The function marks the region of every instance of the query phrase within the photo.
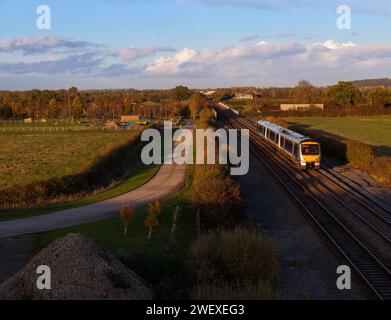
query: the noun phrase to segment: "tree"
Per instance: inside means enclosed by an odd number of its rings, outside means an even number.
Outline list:
[[[310,103],[314,102],[312,97],[312,93],[313,85],[309,82],[305,80],[301,80],[296,87],[292,89],[290,94],[293,99],[297,102],[306,103]]]
[[[332,103],[339,105],[354,104],[352,105],[359,103],[361,95],[361,91],[350,82],[340,82],[336,85],[332,86],[327,89],[326,94],[327,100]]]
[[[120,216],[124,229],[124,236],[127,237],[128,235],[128,228],[131,221],[133,217],[134,213],[134,209],[129,205],[125,205],[121,207],[119,212]]]
[[[368,102],[372,105],[386,105],[391,104],[391,90],[388,90],[384,88],[379,87],[377,88],[371,89],[368,94]]]
[[[0,107],[0,118],[7,120],[12,117],[13,113],[12,109],[9,106],[5,105]]]
[[[188,100],[192,93],[187,87],[182,86],[178,86],[173,89],[172,88],[171,97],[175,100],[180,100],[178,101],[184,100]]]
[[[132,114],[132,100],[131,96],[127,95],[126,97],[125,95],[124,102],[124,112],[127,116],[128,115]]]
[[[147,216],[144,223],[149,229],[148,235],[147,239],[150,240],[152,233],[153,228],[157,227],[159,224],[158,217],[161,213],[161,209],[160,202],[157,200],[149,204],[147,211]]]
[[[57,119],[59,115],[59,110],[56,99],[54,98],[53,98],[49,101],[48,112],[48,117],[51,119]]]
[[[84,110],[82,105],[80,96],[76,96],[73,101],[72,104],[72,116],[77,119],[79,119],[83,117],[84,115]]]
[[[215,116],[212,109],[208,107],[206,107],[201,110],[199,114],[200,122],[199,126],[202,128],[206,129],[211,127],[213,128],[215,124]]]
[[[206,99],[204,97],[197,93],[196,93],[192,95],[189,102],[189,107],[191,115],[192,118],[195,119],[199,116],[200,111],[204,108],[207,107],[208,103]]]

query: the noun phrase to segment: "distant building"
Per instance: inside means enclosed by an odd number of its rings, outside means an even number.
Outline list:
[[[324,110],[324,104],[281,104],[280,106],[280,110],[282,111],[301,110],[313,108],[317,108],[323,110]]]
[[[254,95],[251,93],[252,94],[244,93],[235,93],[234,101],[235,100],[252,100],[254,99]]]
[[[204,95],[205,96],[210,97],[212,96],[217,92],[213,90],[209,90],[207,91],[201,91],[200,93]]]
[[[24,119],[24,121],[25,124],[29,124],[33,123],[33,122],[32,118],[28,118]]]

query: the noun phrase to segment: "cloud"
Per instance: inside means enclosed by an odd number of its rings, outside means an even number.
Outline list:
[[[192,60],[198,56],[198,54],[196,50],[186,48],[176,53],[173,57],[161,57],[152,62],[149,66],[146,67],[145,72],[152,74],[158,74],[167,76],[174,75],[189,74],[197,72],[192,66]]]
[[[285,56],[293,57],[306,51],[305,46],[298,44],[292,44],[272,45],[262,41],[255,45],[237,45],[220,49],[206,49],[199,51],[187,48],[182,50],[171,57],[161,57],[156,59],[146,68],[146,72],[150,74],[161,75],[165,76],[170,75],[183,76],[187,75],[204,76],[215,73],[221,76],[235,76],[234,71],[238,65],[237,75],[243,76],[243,74],[252,73],[253,68],[248,64],[255,63],[264,63],[269,64],[271,59],[278,59]]]
[[[118,56],[119,56],[125,59],[140,59],[145,58],[160,52],[174,52],[175,50],[174,48],[166,46],[155,46],[144,48],[139,48],[132,46],[128,46],[128,47],[118,50]]]
[[[12,74],[24,74],[35,73],[51,75],[62,74],[89,74],[98,69],[103,61],[103,59],[94,57],[94,55],[86,53],[87,54],[75,55],[71,55],[64,58],[54,60],[50,60],[35,62],[0,63],[0,71]]]
[[[391,44],[368,44],[362,45],[351,42],[338,42],[332,39],[307,45],[295,42],[285,43],[270,43],[264,40],[254,43],[247,41],[220,48],[206,48],[197,50],[193,48],[183,48],[177,51],[170,47],[158,45],[144,48],[130,46],[115,51],[105,46],[81,41],[51,37],[44,41],[37,42],[28,38],[0,41],[0,76],[25,77],[32,75],[48,75],[54,78],[64,75],[72,75],[72,79],[96,79],[109,79],[113,82],[128,76],[141,81],[147,79],[152,83],[160,83],[160,87],[177,80],[209,86],[250,84],[255,85],[290,85],[302,78],[321,84],[343,80],[347,77],[356,78],[364,78],[386,76],[391,73]]]
[[[83,50],[95,48],[94,49],[100,48],[103,46],[99,44],[94,44],[89,42],[83,41],[78,41],[59,37],[49,36],[39,36],[37,37],[24,37],[4,40],[0,41],[0,53],[5,53],[20,52],[24,55],[28,55],[39,54],[56,51],[57,52],[67,52],[71,51],[85,49]]]
[[[268,82],[273,81],[280,85],[288,82],[293,83],[302,78],[312,79],[321,83],[340,80],[350,76],[359,78],[374,75],[380,75],[391,72],[391,45],[358,45],[351,42],[339,43],[333,40],[306,46],[298,43],[282,44],[272,44],[262,41],[254,45],[236,45],[229,47],[217,49],[206,49],[198,51],[186,48],[171,56],[160,57],[151,62],[145,69],[145,73],[152,77],[163,77],[203,79],[216,79],[221,82],[229,79],[236,84],[240,81],[257,85],[256,81]]]
[[[240,39],[240,42],[248,42],[259,39],[259,36],[257,35],[249,35],[251,36],[247,36]]]

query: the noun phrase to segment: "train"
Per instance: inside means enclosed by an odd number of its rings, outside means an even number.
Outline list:
[[[257,128],[258,134],[278,148],[284,156],[288,157],[294,164],[300,170],[320,169],[321,165],[321,147],[320,143],[313,139],[302,135],[298,133],[275,124],[266,120],[261,120],[257,122]]]

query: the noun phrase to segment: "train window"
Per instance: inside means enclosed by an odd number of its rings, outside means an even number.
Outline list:
[[[301,149],[302,151],[302,155],[318,155],[320,154],[320,150],[319,145],[312,144],[310,145],[302,145]]]
[[[275,141],[275,133],[273,131],[269,131],[269,139],[273,141]]]
[[[292,153],[292,151],[293,145],[291,141],[287,140],[286,140],[285,144],[285,148],[288,152]]]
[[[300,150],[299,145],[296,145],[295,143],[294,148],[294,154],[296,159],[300,159]]]

